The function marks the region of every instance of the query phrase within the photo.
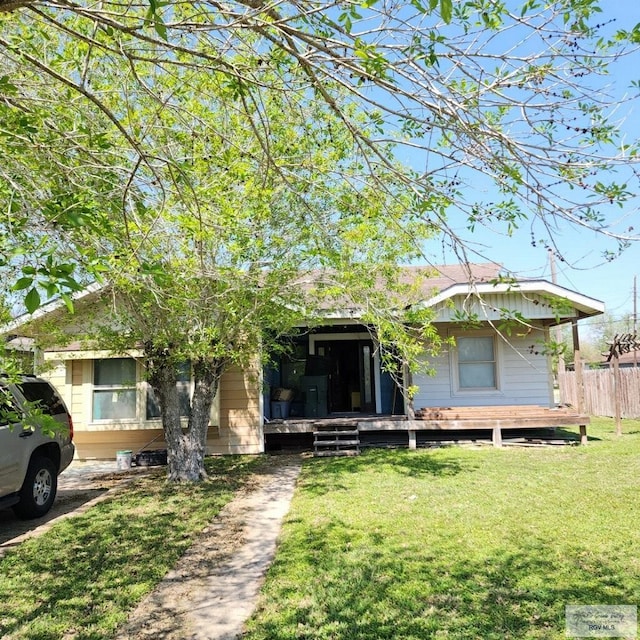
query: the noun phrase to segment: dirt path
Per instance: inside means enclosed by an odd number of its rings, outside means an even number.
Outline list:
[[[252,614],[264,575],[273,558],[282,521],[288,510],[301,465],[300,459],[295,457],[275,458],[268,472],[255,478],[254,482],[223,509],[201,536],[160,584],[137,608],[117,635],[115,640],[147,640],[151,638],[160,638],[168,640],[230,640],[240,636],[244,621]]]

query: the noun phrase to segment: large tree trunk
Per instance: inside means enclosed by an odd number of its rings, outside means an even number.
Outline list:
[[[34,0],[0,0],[0,13],[6,13],[14,11],[14,10],[34,4]]]
[[[195,482],[205,479],[207,475],[204,466],[204,461],[211,408],[223,369],[223,363],[215,360],[199,360],[193,364],[194,390],[191,401],[187,428],[183,429],[180,413],[180,401],[177,389],[177,367],[165,353],[156,351],[149,361],[149,382],[153,387],[159,402],[168,454],[168,480],[175,482]]]

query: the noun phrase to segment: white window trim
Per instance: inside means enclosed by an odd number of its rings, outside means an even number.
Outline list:
[[[488,330],[465,331],[450,331],[448,335],[456,340],[459,338],[474,338],[489,337],[493,338],[494,348],[495,375],[496,387],[486,387],[464,388],[460,387],[459,372],[458,351],[457,344],[449,350],[451,385],[451,396],[456,397],[499,396],[504,396],[502,376],[502,355],[501,342],[494,331],[487,329]]]
[[[95,360],[105,358],[101,357],[93,359],[85,359],[83,369],[83,412],[85,416],[85,423],[89,428],[94,427],[95,429],[114,428],[122,427],[124,429],[140,428],[140,429],[161,427],[161,417],[146,419],[147,401],[147,382],[144,373],[144,368],[140,358],[133,358],[136,362],[136,418],[103,419],[93,420],[93,404],[94,390],[100,390],[94,384],[94,374]],[[212,403],[210,419],[210,427],[220,427],[220,402],[221,388],[219,387]],[[193,394],[193,372],[190,381],[190,393]],[[188,418],[182,417],[183,426],[187,426]],[[120,355],[110,355],[113,358],[128,357]]]

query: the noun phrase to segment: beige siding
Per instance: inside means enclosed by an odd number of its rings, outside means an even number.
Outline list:
[[[61,395],[65,403],[70,410],[71,405],[70,384],[70,374],[67,373],[68,369],[65,362],[61,361],[55,361],[48,364],[47,371],[41,376],[51,382]]]
[[[138,382],[138,420],[92,422],[93,361],[89,359],[55,359],[53,354],[49,354],[47,372],[42,374],[54,384],[63,397],[72,414],[75,435],[76,457],[80,459],[115,459],[117,450],[137,451],[145,448],[166,448],[159,419],[145,420],[145,382]],[[212,417],[207,442],[207,454],[259,453],[263,451],[262,411],[260,388],[261,383],[258,369],[244,373],[236,367],[223,375],[218,393],[212,409]]]
[[[211,449],[210,453],[258,453],[263,451],[264,443],[262,423],[262,414],[261,377],[257,368],[245,371],[235,367],[226,372],[221,380],[220,391],[220,438]]]
[[[114,430],[92,431],[75,431],[74,441],[77,449],[77,457],[82,460],[115,460],[117,451],[130,450],[135,453],[144,449],[161,449],[166,447],[162,429],[153,429],[137,429],[126,431]],[[218,427],[210,427],[207,442],[208,450],[217,441],[218,433]]]
[[[72,400],[70,407],[71,413],[75,421],[85,421],[85,407],[83,401],[83,394],[82,390],[83,380],[83,361],[69,361],[67,366],[72,368],[71,382],[72,386],[71,392]]]

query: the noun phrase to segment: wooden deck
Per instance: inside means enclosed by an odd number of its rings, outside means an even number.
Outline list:
[[[570,408],[552,408],[529,405],[506,405],[502,406],[437,407],[422,408],[415,412],[415,418],[410,420],[405,416],[369,416],[365,417],[351,416],[332,417],[320,419],[291,419],[271,421],[264,426],[264,434],[284,434],[315,433],[321,429],[330,429],[332,424],[349,424],[360,432],[381,431],[407,431],[409,448],[415,449],[417,441],[416,436],[417,432],[442,431],[487,431],[491,433],[493,445],[497,447],[502,446],[503,430],[520,430],[562,427],[578,427],[581,445],[587,443],[587,426],[590,421],[589,416],[583,415]]]

